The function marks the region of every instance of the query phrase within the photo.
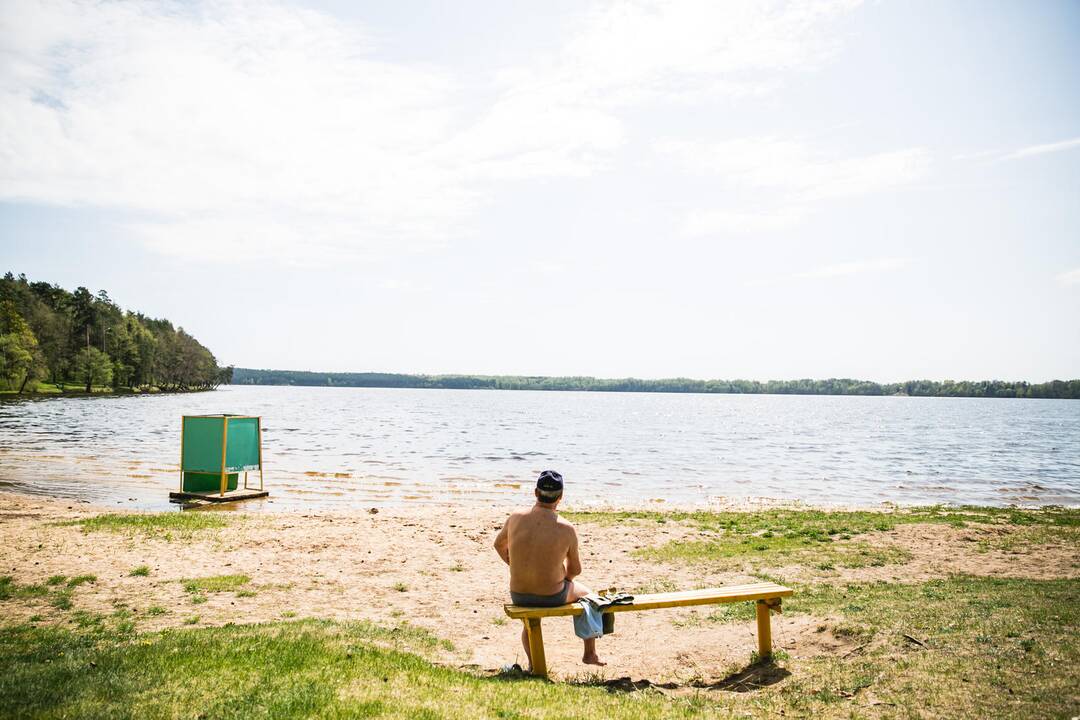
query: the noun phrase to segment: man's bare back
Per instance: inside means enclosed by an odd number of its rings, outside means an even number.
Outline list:
[[[554,606],[573,602],[591,593],[590,589],[575,581],[581,570],[577,533],[573,526],[558,515],[557,507],[562,497],[562,476],[552,471],[544,471],[538,480],[536,493],[537,503],[530,507],[512,512],[495,539],[494,546],[500,557],[510,566],[510,586],[511,596],[515,603],[544,606]],[[596,652],[595,639],[587,639],[582,662],[603,665]],[[522,643],[528,656],[529,650],[526,631],[522,631]]]
[[[511,514],[506,523],[510,572],[510,588],[512,592],[539,595],[552,595],[562,592],[565,580],[572,580],[582,571],[577,553],[577,536],[573,526],[554,511],[540,505],[529,508],[518,510]]]

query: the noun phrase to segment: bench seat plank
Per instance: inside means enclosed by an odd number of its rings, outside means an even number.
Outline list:
[[[635,595],[632,603],[609,606],[604,612],[623,612],[758,600],[791,596],[794,591],[784,586],[769,582],[748,584],[685,591]],[[580,615],[583,611],[579,604],[575,603],[549,608],[520,607],[510,604],[504,606],[506,615],[515,619],[572,616]]]

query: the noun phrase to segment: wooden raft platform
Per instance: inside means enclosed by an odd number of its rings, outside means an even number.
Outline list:
[[[170,500],[183,501],[195,501],[219,503],[238,501],[260,498],[269,496],[269,490],[241,489],[229,491],[222,495],[216,492],[203,493],[171,491],[169,495]]]
[[[750,601],[756,602],[756,615],[758,635],[758,653],[761,660],[770,657],[772,652],[771,631],[771,612],[781,612],[781,598],[793,595],[792,589],[774,583],[767,582],[685,591],[635,595],[633,602],[605,607],[603,613],[632,612],[668,608]],[[561,606],[546,608],[524,607],[508,604],[504,606],[505,615],[523,621],[528,637],[533,675],[547,677],[546,659],[540,622],[542,618],[580,615],[583,611],[578,602]]]

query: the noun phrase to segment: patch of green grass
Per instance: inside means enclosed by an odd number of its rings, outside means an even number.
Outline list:
[[[834,632],[874,648],[848,662],[828,657],[816,658],[805,665],[806,676],[786,685],[781,694],[799,704],[807,692],[823,702],[847,702],[864,687],[872,687],[875,699],[890,702],[915,714],[1014,717],[1066,717],[1075,712],[1075,668],[1080,661],[1080,602],[1080,581],[1074,579],[1043,581],[960,576],[914,584],[867,583],[809,587],[784,600],[785,611],[825,616],[839,612],[845,620]]]
[[[134,568],[129,572],[129,576],[142,577],[149,576],[150,572],[149,566],[145,565],[141,565]]]
[[[283,611],[280,616],[287,619],[291,618],[295,618],[298,614],[294,611]]]
[[[206,595],[200,594],[193,594],[190,599],[192,604],[202,604],[206,603],[208,599]]]
[[[22,396],[45,395],[55,395],[82,396],[86,395],[85,384],[68,382],[60,384],[49,382],[39,382],[28,386],[24,393],[20,393],[18,389],[6,390],[0,390],[0,395],[17,395]],[[92,389],[92,394],[128,394],[134,391],[130,388],[124,388],[94,385]]]
[[[50,605],[60,610],[68,610],[72,608],[72,589],[86,582],[95,582],[96,576],[90,575],[82,575],[69,579],[63,575],[53,575],[43,583],[23,584],[16,583],[12,576],[0,576],[0,601],[17,600],[47,599]]]
[[[704,624],[704,620],[700,612],[695,609],[683,615],[676,615],[671,620],[671,624],[675,627],[682,629],[693,628],[699,628]]]
[[[232,574],[182,580],[184,589],[188,592],[194,594],[205,593],[213,593],[239,590],[250,583],[250,577],[243,574]]]
[[[775,662],[780,662],[791,658],[790,654],[786,651],[782,649],[773,649],[771,660]],[[761,662],[761,658],[757,650],[750,652],[750,663],[752,666]]]
[[[255,597],[258,593],[254,590],[244,589],[236,592],[236,597],[241,598]]]
[[[573,522],[611,525],[632,522],[655,523],[660,521],[685,523],[704,531],[725,532],[741,535],[752,535],[770,532],[776,535],[817,538],[890,530],[900,524],[923,523],[939,523],[960,526],[972,523],[1032,526],[1080,527],[1080,509],[1051,506],[1031,510],[977,506],[926,506],[882,511],[848,511],[801,508],[779,508],[757,511],[695,512],[629,511],[619,512],[603,511],[563,512],[563,516]]]
[[[302,620],[293,623],[176,630],[140,636],[139,642],[113,643],[97,634],[18,625],[0,631],[0,716],[98,717],[122,714],[129,717],[298,718],[357,718],[361,717],[469,719],[479,717],[556,718],[573,717],[680,718],[698,715],[656,696],[629,697],[612,694],[601,688],[561,686],[530,679],[515,681],[484,677],[433,665],[417,653],[431,648],[426,634],[357,623],[345,625]]]
[[[668,579],[659,579],[644,583],[631,590],[631,594],[651,594],[678,591],[680,589],[674,582]]]
[[[186,625],[195,625],[200,621],[200,617],[196,615],[197,616],[190,616],[184,619],[183,624]]]
[[[676,522],[695,528],[701,534],[697,538],[670,541],[662,546],[638,549],[637,556],[660,562],[708,562],[733,568],[746,561],[758,567],[798,562],[814,566],[853,567],[879,566],[906,562],[911,556],[901,548],[873,546],[852,538],[871,532],[892,530],[899,524],[932,523],[963,527],[975,525],[1009,527],[999,537],[1028,545],[1053,539],[1080,542],[1080,509],[1049,507],[1036,510],[963,506],[955,507],[933,506],[882,512],[782,508],[751,512],[586,512],[564,513],[573,522],[593,522],[598,524]],[[1007,550],[1007,540],[1002,540],[997,546]]]
[[[0,576],[0,601],[12,599],[25,599],[43,597],[49,595],[49,587],[45,584],[29,584],[23,585],[15,582],[13,576]]]
[[[170,540],[177,538],[186,539],[201,531],[221,529],[229,525],[229,520],[220,513],[196,512],[172,512],[159,514],[143,513],[112,513],[74,520],[58,522],[59,526],[79,526],[85,532],[108,532],[134,534],[157,539]]]
[[[159,606],[155,605],[150,607],[145,611],[147,615],[152,616],[158,616],[166,614],[169,612],[166,608]]]
[[[1059,544],[1075,545],[1080,544],[1080,527],[1045,524],[1029,525],[1011,528],[1011,532],[982,534],[976,536],[977,550],[983,552],[994,550],[1010,553],[1021,552],[1036,546]]]
[[[398,591],[403,593],[408,591],[408,588],[406,584],[402,582],[397,582],[392,586],[394,590]]]
[[[898,547],[873,547],[860,541],[816,541],[803,538],[790,538],[775,536],[769,538],[753,537],[741,539],[720,537],[712,540],[672,541],[658,547],[637,549],[634,554],[649,560],[661,562],[709,563],[724,567],[733,567],[748,564],[759,567],[787,564],[808,564],[826,570],[837,567],[854,568],[904,563],[911,559],[911,553]]]
[[[72,600],[72,593],[70,589],[66,589],[53,593],[50,597],[49,601],[52,606],[61,610],[67,610],[71,609],[73,605]]]
[[[753,622],[757,616],[754,603],[740,602],[693,609],[683,616],[672,620],[673,626],[681,628],[699,628],[704,626],[708,623],[721,624]]]
[[[716,606],[706,617],[706,620],[713,623],[724,624],[738,622],[748,622],[756,619],[756,608],[754,603],[746,602],[730,603]]]
[[[77,610],[71,613],[70,618],[71,622],[77,626],[83,628],[95,628],[100,626],[106,621],[107,616],[103,614],[84,610]]]
[[[467,568],[460,562],[458,562],[450,568],[450,571],[455,572],[462,572]]]
[[[419,629],[312,620],[178,630],[114,637],[106,629],[21,625],[0,628],[0,717],[197,717],[354,718],[374,715],[391,718],[544,718],[867,717],[880,713],[900,717],[1071,717],[1075,712],[1075,669],[1080,663],[1080,582],[956,577],[909,585],[865,583],[799,589],[784,603],[786,611],[841,618],[855,630],[854,641],[868,644],[856,654],[838,652],[800,660],[776,649],[777,683],[750,684],[746,692],[691,689],[670,696],[652,692],[610,692],[597,677],[582,684],[551,683],[509,676],[488,677],[433,664],[428,659],[440,646],[438,639]],[[715,621],[748,620],[754,605],[740,602],[712,612],[734,614]]]

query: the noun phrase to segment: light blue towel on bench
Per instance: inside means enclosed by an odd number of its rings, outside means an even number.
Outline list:
[[[594,639],[603,636],[603,622],[601,608],[602,598],[595,594],[591,594],[576,601],[584,609],[581,614],[574,617],[575,634],[582,639]]]

